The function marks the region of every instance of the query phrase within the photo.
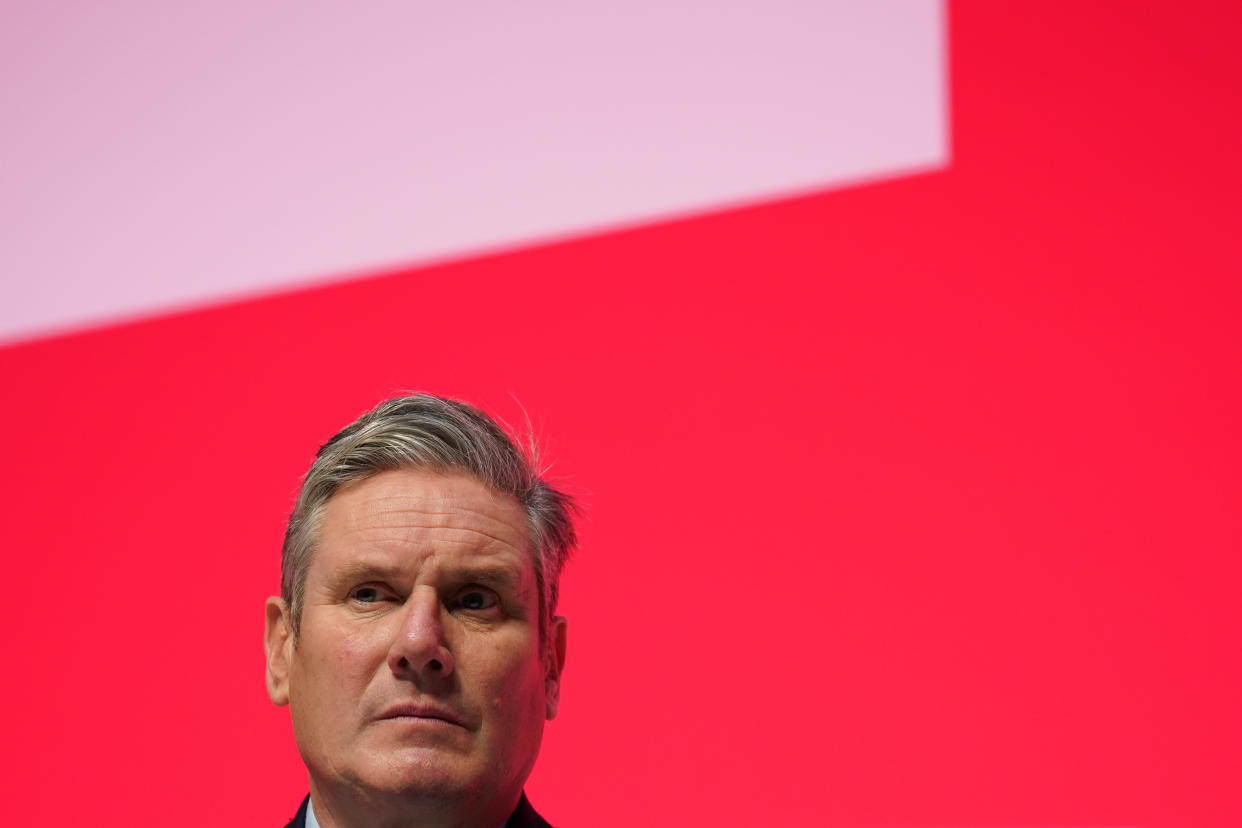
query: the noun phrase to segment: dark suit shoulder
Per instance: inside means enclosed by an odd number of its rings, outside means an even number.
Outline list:
[[[309,795],[301,803],[296,813],[290,822],[284,828],[305,828],[307,815],[307,810],[309,802]]]
[[[523,792],[520,800],[513,813],[505,824],[505,828],[553,828],[533,808]]]
[[[523,793],[518,805],[507,821],[504,828],[553,828],[533,808]],[[302,802],[294,816],[284,828],[305,828],[309,801],[309,795]]]

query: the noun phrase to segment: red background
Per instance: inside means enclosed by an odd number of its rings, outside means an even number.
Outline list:
[[[562,717],[551,724],[529,792],[544,816],[563,825],[1063,825],[1230,826],[1242,824],[1239,632],[1240,207],[1239,14],[1230,3],[962,3],[950,6],[954,161],[947,172],[869,186],[11,347],[0,351],[9,418],[3,437],[6,668],[5,822],[40,824],[283,824],[306,789],[285,711],[270,707],[262,684],[262,599],[278,587],[278,544],[295,487],[319,441],[381,397],[411,387],[464,397],[514,422],[530,409],[561,474],[589,505],[581,554],[565,575],[563,609],[572,622]]]

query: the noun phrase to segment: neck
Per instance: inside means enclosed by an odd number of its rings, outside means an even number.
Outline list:
[[[312,778],[310,794],[316,818],[322,828],[500,828],[515,809],[521,796],[520,790],[510,797],[485,801],[468,797],[449,799],[378,794],[350,789],[341,790],[332,786],[318,785]]]

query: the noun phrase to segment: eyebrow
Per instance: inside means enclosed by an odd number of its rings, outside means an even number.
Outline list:
[[[486,566],[482,567],[466,566],[459,569],[450,570],[450,573],[460,580],[497,588],[507,588],[516,591],[519,585],[519,580],[511,568],[500,566]]]
[[[335,584],[359,580],[391,580],[399,578],[402,574],[399,568],[366,560],[351,560],[342,564],[331,573],[330,582]]]
[[[521,579],[511,567],[490,565],[467,565],[446,568],[443,574],[457,581],[474,583],[499,589],[509,589],[516,592],[521,591]],[[407,575],[401,568],[364,559],[345,562],[331,575],[331,583],[338,584],[363,580],[400,580]]]

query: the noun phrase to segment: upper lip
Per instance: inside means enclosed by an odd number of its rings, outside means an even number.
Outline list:
[[[402,717],[428,718],[442,720],[452,724],[464,727],[464,724],[460,717],[450,710],[436,705],[417,702],[402,702],[388,707],[380,716],[380,720]]]

